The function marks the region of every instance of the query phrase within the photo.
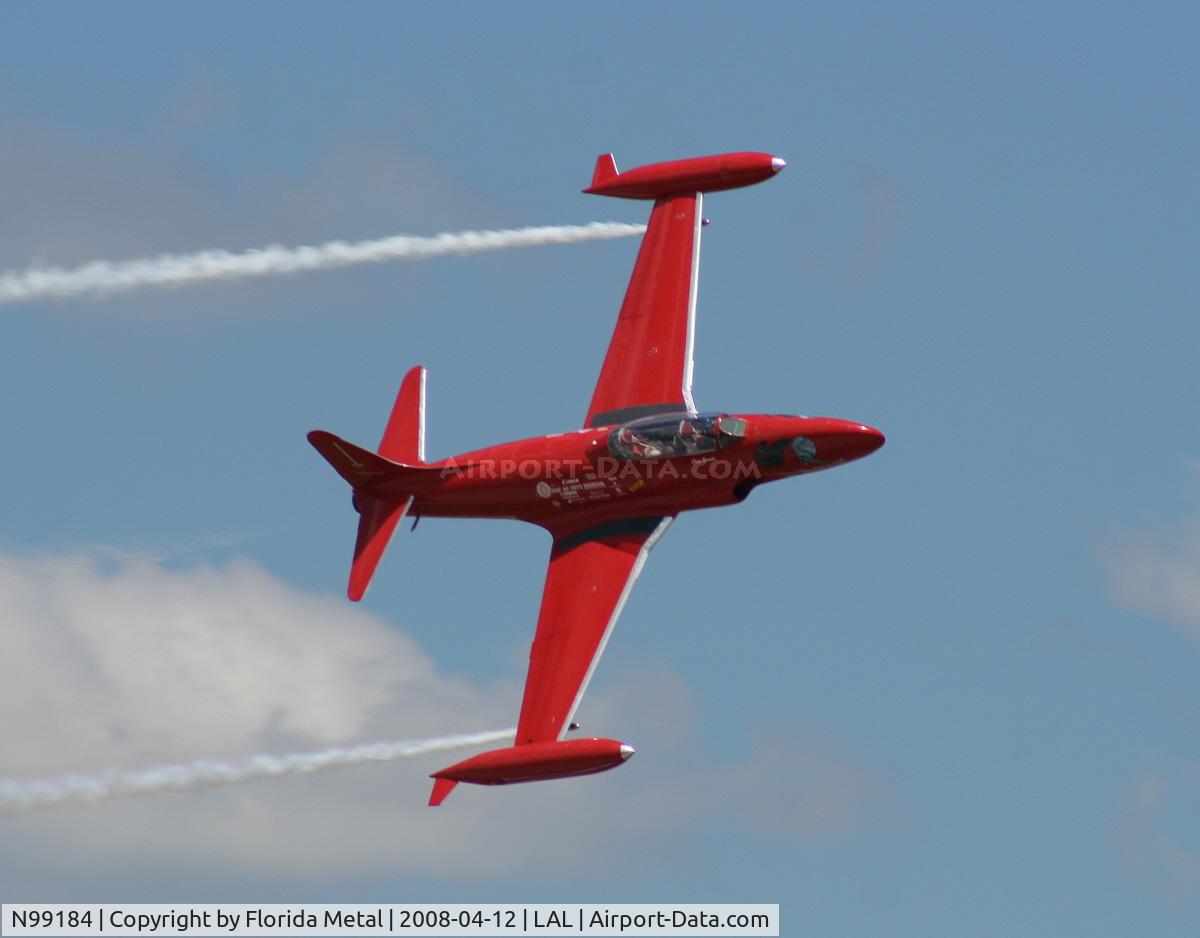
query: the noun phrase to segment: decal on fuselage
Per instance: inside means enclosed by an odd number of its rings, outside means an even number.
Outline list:
[[[551,499],[553,507],[560,507],[564,504],[570,505],[609,500],[615,496],[619,497],[626,494],[616,478],[607,479],[597,478],[590,472],[586,478],[571,477],[565,478],[555,485],[542,481],[537,484],[535,491],[539,497]]]

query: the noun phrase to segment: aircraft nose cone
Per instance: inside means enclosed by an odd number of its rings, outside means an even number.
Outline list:
[[[786,167],[787,163],[784,159],[777,157],[773,157],[771,161],[771,168],[773,172],[777,173]]]
[[[859,432],[863,449],[862,455],[864,456],[874,452],[880,448],[886,441],[885,435],[877,429],[861,424]]]
[[[823,460],[846,462],[862,458],[878,450],[885,441],[884,434],[873,427],[847,421],[835,421],[833,427],[817,441],[817,458]]]

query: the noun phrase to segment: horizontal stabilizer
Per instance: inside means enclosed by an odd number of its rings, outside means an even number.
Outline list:
[[[323,430],[313,430],[307,436],[309,442],[343,478],[356,489],[370,488],[394,478],[405,475],[405,470],[417,468],[390,460]]]

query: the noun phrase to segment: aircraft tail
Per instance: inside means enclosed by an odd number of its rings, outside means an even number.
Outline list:
[[[425,401],[426,368],[415,365],[404,377],[379,446],[379,454],[388,459],[401,463],[421,465],[424,461]]]
[[[352,502],[360,517],[347,591],[348,597],[355,602],[362,598],[400,520],[408,513],[429,473],[437,472],[424,466],[424,407],[425,369],[417,365],[405,376],[377,452],[367,450],[326,431],[316,430],[308,434],[308,441],[353,488]]]

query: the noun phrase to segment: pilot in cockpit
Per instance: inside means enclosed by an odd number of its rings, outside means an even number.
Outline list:
[[[701,434],[691,420],[685,418],[680,421],[677,433],[681,452],[691,454],[699,452],[702,448]]]
[[[640,459],[652,459],[659,458],[662,454],[659,448],[643,438],[637,436],[627,427],[621,427],[617,439],[627,452]]]

